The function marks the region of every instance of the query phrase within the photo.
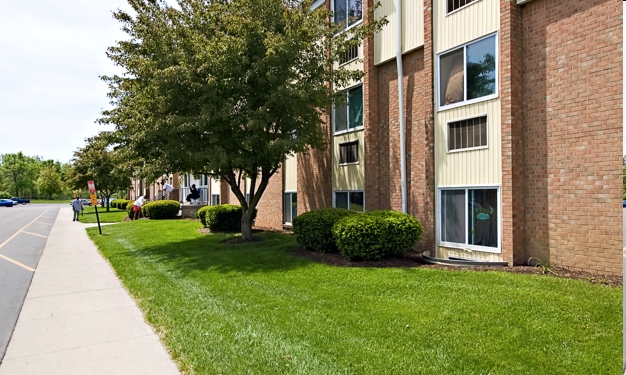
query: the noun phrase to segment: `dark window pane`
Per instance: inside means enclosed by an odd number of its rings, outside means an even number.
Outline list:
[[[498,214],[497,210],[498,204],[497,189],[472,189],[468,191],[468,243],[470,244],[491,247],[498,247]]]
[[[346,7],[347,5],[346,0],[335,0],[334,3],[334,7],[333,12],[334,22],[337,24],[341,24],[346,25],[347,15],[347,11]]]
[[[334,113],[334,117],[335,125],[334,123],[335,131],[336,132],[346,130],[347,130],[348,126],[347,121],[348,121],[347,116],[347,107],[344,103],[344,105],[336,106],[335,109]]]
[[[359,161],[358,140],[353,142],[345,143],[339,145],[339,164],[353,163],[357,163]]]
[[[349,128],[351,129],[363,126],[363,90],[361,85],[359,87],[349,90]]]
[[[456,150],[460,149],[478,147],[487,145],[487,126],[486,128],[487,119],[486,115],[481,117],[448,123],[448,150]]]
[[[341,208],[348,209],[348,193],[346,192],[336,192],[335,195],[335,207],[337,208]]]
[[[349,208],[350,210],[363,212],[364,208],[364,197],[363,192],[350,192],[350,197]]]
[[[283,222],[286,223],[291,223],[292,219],[291,214],[291,194],[289,193],[285,193],[284,196],[284,201],[283,210],[284,208],[283,217]]]
[[[441,241],[447,242],[465,244],[465,190],[441,190],[441,210],[442,214],[441,237]]]
[[[440,57],[440,106],[443,106],[463,101],[464,99],[464,71],[463,50],[462,48],[444,55]]]
[[[349,0],[348,2],[348,6],[349,25],[352,25],[358,22],[362,19],[362,5],[363,1],[361,0]]]
[[[467,100],[490,95],[495,93],[495,42],[496,40],[495,35],[471,44],[466,47],[467,61]]]
[[[291,193],[291,209],[292,221],[297,215],[297,193]]]

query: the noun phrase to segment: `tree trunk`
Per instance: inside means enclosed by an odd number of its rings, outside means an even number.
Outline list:
[[[244,214],[243,212],[241,223],[241,236],[243,240],[248,241],[252,240],[252,225],[254,209],[249,208]]]

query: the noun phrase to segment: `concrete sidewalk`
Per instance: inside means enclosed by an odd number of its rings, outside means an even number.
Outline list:
[[[85,225],[72,221],[71,207],[61,209],[48,238],[3,361],[0,365],[0,375],[73,374],[179,374],[177,368],[152,329],[144,320],[141,312],[116,277],[109,264],[101,256],[85,232]]]

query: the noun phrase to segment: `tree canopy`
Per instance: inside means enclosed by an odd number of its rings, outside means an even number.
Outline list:
[[[0,173],[2,184],[7,190],[16,196],[21,197],[28,193],[32,194],[36,188],[35,182],[39,173],[41,158],[37,156],[33,157],[27,156],[20,152],[12,154],[4,154],[0,156]]]
[[[320,129],[323,116],[328,113],[333,100],[341,100],[337,90],[361,79],[364,72],[339,65],[341,59],[350,48],[381,28],[386,21],[364,22],[342,33],[342,26],[330,23],[331,13],[322,7],[312,11],[312,1],[280,0],[179,0],[177,9],[157,0],[128,0],[136,15],[119,10],[114,15],[130,38],[108,49],[108,57],[125,70],[124,74],[102,78],[109,84],[113,110],[105,111],[99,122],[116,126],[109,139],[123,153],[128,169],[139,171],[142,176],[153,177],[169,172],[186,172],[211,175],[227,182],[243,207],[242,235],[245,240],[251,237],[252,212],[264,191],[270,178],[280,167],[286,155],[306,152],[311,148],[323,148],[326,140]],[[246,202],[241,183],[244,176],[251,179],[251,202]]]

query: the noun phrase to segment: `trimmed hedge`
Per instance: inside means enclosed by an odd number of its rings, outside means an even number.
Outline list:
[[[240,205],[222,204],[223,205],[211,206],[207,206],[203,207],[198,210],[198,215],[203,226],[210,229],[211,231],[228,232],[241,232],[242,209]],[[255,207],[253,219],[256,218],[257,210]]]
[[[366,212],[358,216],[347,217],[340,220],[335,224],[332,230],[334,240],[340,253],[345,257],[352,260],[376,260],[391,256],[402,256],[408,250],[414,246],[423,232],[423,228],[417,219],[407,214],[388,210]]]
[[[143,216],[152,219],[170,219],[175,218],[178,213],[180,209],[180,202],[173,200],[161,200],[145,203],[142,207],[142,212]]]
[[[127,213],[129,218],[132,219],[133,219],[134,215],[133,209],[134,203],[134,201],[129,201],[125,209]]]
[[[112,207],[114,207],[121,210],[126,210],[128,204],[134,202],[134,201],[127,200],[123,199],[116,199],[115,201],[111,202]]]
[[[306,212],[294,218],[292,222],[293,228],[293,232],[296,236],[297,241],[303,248],[323,253],[326,252],[337,252],[337,247],[332,234],[332,229],[336,222],[348,216],[362,216],[357,212],[339,208],[325,208],[317,210]]]

